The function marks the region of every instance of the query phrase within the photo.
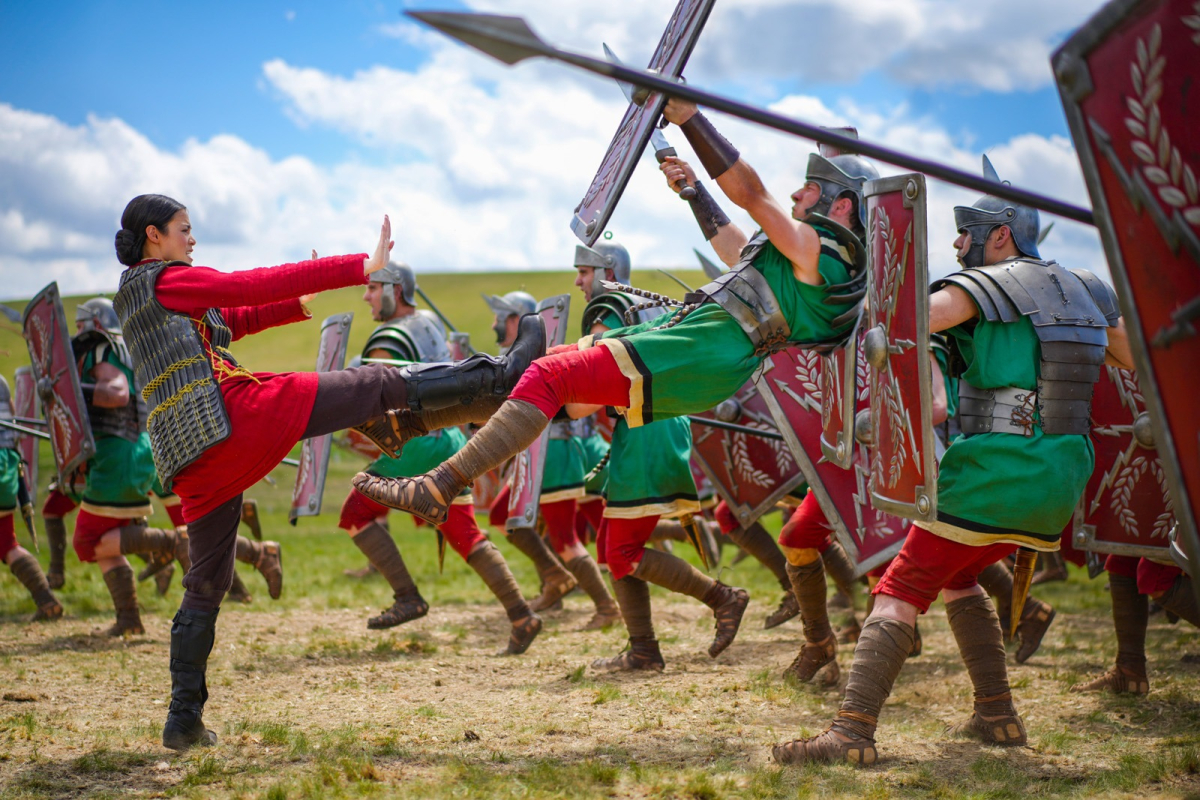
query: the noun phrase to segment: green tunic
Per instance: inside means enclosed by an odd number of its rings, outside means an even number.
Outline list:
[[[550,503],[581,498],[585,495],[586,454],[583,445],[583,439],[577,435],[564,439],[549,438],[547,444],[540,498],[541,503]]]
[[[662,326],[676,315],[606,332],[599,343],[610,348],[623,374],[631,380],[630,405],[624,414],[632,428],[654,421],[705,411],[731,396],[750,379],[764,359],[755,354],[755,348],[736,321],[719,305],[709,302],[691,313],[678,325],[665,330]],[[788,341],[803,343],[828,340],[847,333],[852,321],[835,330],[831,320],[852,308],[853,303],[835,304],[824,302],[829,286],[850,281],[851,261],[825,228],[815,225],[823,243],[817,269],[826,283],[812,286],[796,280],[791,263],[769,240],[755,258],[752,266],[763,274],[792,330]],[[594,343],[590,337],[584,337],[579,346],[588,347]]]
[[[1005,433],[988,433],[959,436],[948,448],[940,464],[938,482],[938,520],[933,523],[916,523],[936,534],[961,543],[980,546],[1000,542],[1013,543],[1044,551],[1058,550],[1060,536],[1094,469],[1094,450],[1088,435],[1047,435],[1036,425],[1031,437]],[[1036,390],[1040,345],[1031,322],[1024,317],[1015,323],[988,322],[980,319],[973,325],[950,329],[968,366],[962,377],[979,388],[1015,387]]]
[[[586,495],[590,497],[602,497],[608,474],[608,468],[607,464],[593,475],[593,471],[609,452],[610,448],[609,444],[598,431],[587,438],[582,439],[581,444],[584,451],[586,475],[590,476],[585,485]]]
[[[152,455],[149,435],[143,431],[134,442],[112,434],[94,433],[96,452],[88,462],[85,488],[82,497],[81,506],[89,512],[104,516],[123,518],[149,515],[153,511],[148,501],[148,494],[157,477]],[[122,362],[113,348],[101,345],[105,351],[103,361],[119,368],[127,379],[132,394],[135,383],[132,370]],[[95,366],[96,347],[84,356],[80,375],[89,376]]]
[[[19,454],[15,449],[0,449],[0,516],[8,515],[16,509],[18,501],[18,482],[21,459]]]
[[[614,430],[605,494],[606,504],[604,517],[629,519],[653,516],[674,517],[699,511],[700,505],[690,466],[692,443],[690,424],[686,418],[672,418],[632,429],[624,419],[618,420]]]

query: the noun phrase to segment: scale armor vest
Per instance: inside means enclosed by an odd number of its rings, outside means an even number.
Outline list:
[[[387,321],[375,329],[369,337],[363,351],[363,359],[374,349],[384,349],[397,353],[401,360],[417,363],[437,363],[453,361],[443,328],[438,320],[419,313],[415,313],[404,317]]]
[[[596,323],[602,323],[609,312],[615,312],[625,326],[638,324],[655,319],[667,313],[667,309],[660,307],[643,308],[635,312],[634,319],[630,319],[627,312],[644,303],[646,299],[617,290],[609,290],[593,298],[586,306],[582,314],[582,336],[588,336]]]
[[[4,377],[0,374],[0,419],[12,422],[15,416],[9,386]],[[19,434],[12,428],[0,427],[0,449],[14,449],[17,445]]]
[[[114,304],[133,360],[135,383],[148,408],[146,427],[150,437],[156,469],[164,488],[169,489],[175,475],[213,446],[226,439],[232,431],[228,415],[201,337],[188,315],[166,309],[155,297],[154,288],[158,276],[167,267],[181,263],[152,262],[144,265],[129,268],[122,274]],[[236,366],[236,362],[227,349],[233,337],[218,309],[208,309],[202,320],[210,332],[212,349]]]
[[[103,408],[88,401],[90,394],[85,396],[90,425],[93,435],[104,434],[116,436],[132,442],[137,440],[142,432],[146,430],[147,404],[135,387],[130,386],[131,402],[120,408]],[[72,338],[73,353],[81,368],[83,360],[90,351],[96,350],[95,363],[104,361],[106,354],[105,350],[111,348],[117,355],[122,364],[133,372],[134,368],[132,357],[123,336],[91,329]]]
[[[1091,427],[1090,421],[1092,393],[1104,364],[1108,327],[1115,326],[1120,316],[1116,295],[1110,286],[1087,270],[1067,269],[1052,261],[1016,258],[988,266],[962,270],[932,284],[933,291],[952,284],[966,291],[978,306],[981,317],[987,321],[1010,323],[1028,316],[1039,340],[1041,354],[1038,373],[1036,404],[1042,429],[1047,434],[1089,434]],[[964,404],[960,408],[960,423],[965,433],[986,432],[978,427],[990,428],[991,414],[976,421]]]

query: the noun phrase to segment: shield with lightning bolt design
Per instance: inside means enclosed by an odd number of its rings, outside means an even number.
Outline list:
[[[288,519],[294,526],[300,516],[313,516],[320,513],[325,482],[332,442],[332,433],[304,440],[302,444],[298,470]],[[345,364],[349,332],[353,316],[351,312],[330,316],[322,322],[316,367],[317,372],[341,370]]]
[[[1171,563],[1168,534],[1176,522],[1164,466],[1156,449],[1145,399],[1135,373],[1108,365],[1101,374],[1092,400],[1093,440],[1096,456],[1095,469],[1077,508],[1074,520],[1075,546],[1088,551],[1149,558],[1164,563]]]

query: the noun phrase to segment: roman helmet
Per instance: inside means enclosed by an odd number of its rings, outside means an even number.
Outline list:
[[[1040,218],[1036,209],[1014,203],[985,194],[971,206],[954,206],[956,228],[959,233],[967,232],[971,233],[971,244],[966,256],[961,259],[966,268],[976,268],[984,266],[984,248],[987,238],[994,229],[1002,225],[1010,227],[1014,243],[1022,255],[1034,259],[1041,259],[1038,249]],[[983,158],[983,173],[985,178],[1003,184],[986,154]]]

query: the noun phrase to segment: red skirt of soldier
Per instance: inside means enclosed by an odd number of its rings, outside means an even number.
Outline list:
[[[475,520],[474,505],[467,503],[450,505],[448,520],[437,528],[445,537],[450,546],[465,560],[476,546],[485,539]],[[379,517],[385,516],[392,510],[375,502],[353,488],[342,505],[339,527],[348,531],[356,531],[366,526]]]
[[[1015,551],[1016,545],[1001,543],[978,547],[962,544],[938,536],[914,525],[910,528],[902,549],[889,565],[872,594],[884,594],[909,603],[925,613],[942,590],[965,590],[977,585],[977,576],[986,567]]]

